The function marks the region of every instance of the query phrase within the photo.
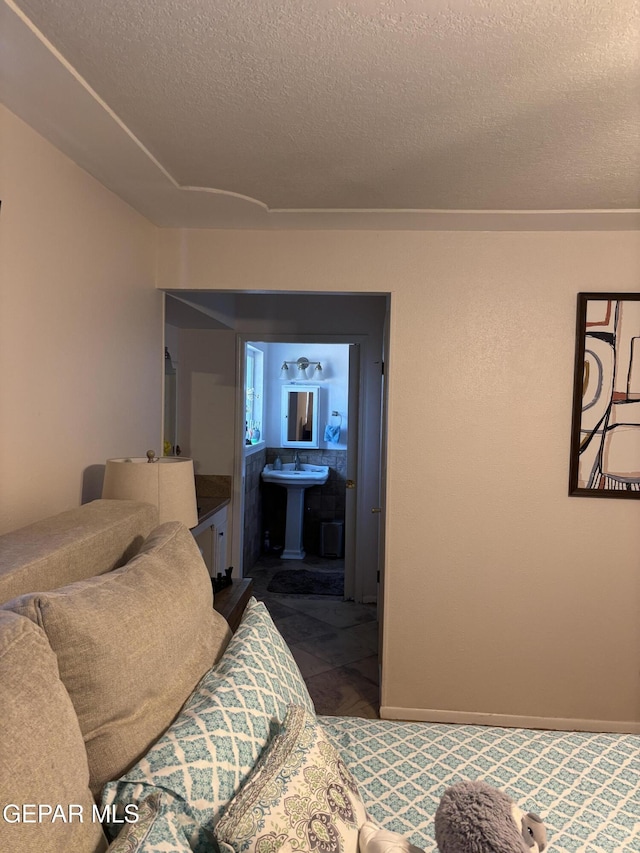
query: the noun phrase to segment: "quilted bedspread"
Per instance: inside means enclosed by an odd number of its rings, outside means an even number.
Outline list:
[[[528,730],[479,726],[408,723],[341,717],[318,717],[322,725],[341,753],[357,780],[372,821],[409,837],[412,843],[427,851],[437,851],[432,822],[442,793],[447,786],[464,779],[481,779],[505,792],[526,811],[538,812],[546,824],[550,853],[640,853],[640,736]]]

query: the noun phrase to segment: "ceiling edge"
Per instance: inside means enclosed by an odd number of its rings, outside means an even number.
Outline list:
[[[199,187],[181,187],[171,175],[11,0],[0,0],[0,101],[84,169],[159,227],[184,228],[275,230],[556,231],[640,231],[640,210],[343,210],[313,210],[271,209],[262,201],[229,191]]]

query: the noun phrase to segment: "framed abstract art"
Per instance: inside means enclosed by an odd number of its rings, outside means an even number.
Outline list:
[[[575,496],[640,498],[640,293],[578,293],[569,494]]]

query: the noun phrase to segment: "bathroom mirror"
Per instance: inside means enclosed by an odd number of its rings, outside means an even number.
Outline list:
[[[315,448],[319,446],[318,416],[319,400],[319,386],[307,385],[283,385],[282,390],[282,432],[281,443],[283,447]]]

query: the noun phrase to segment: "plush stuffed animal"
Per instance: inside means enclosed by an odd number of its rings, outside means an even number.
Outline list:
[[[435,815],[435,836],[440,853],[540,853],[547,849],[546,829],[540,818],[532,812],[525,813],[503,792],[481,781],[464,781],[456,784],[445,790]]]

